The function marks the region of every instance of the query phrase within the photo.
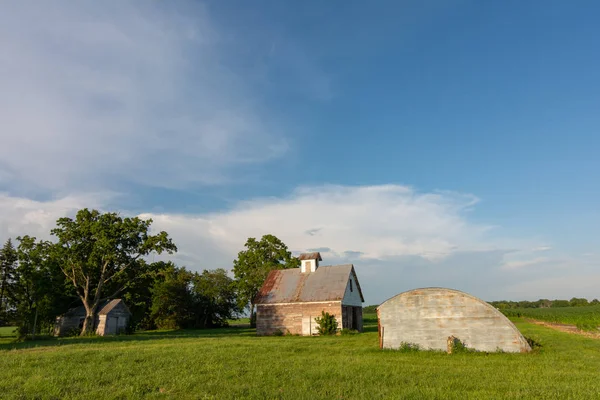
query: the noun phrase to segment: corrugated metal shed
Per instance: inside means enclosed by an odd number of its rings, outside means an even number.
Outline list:
[[[364,299],[352,264],[329,266],[321,266],[315,272],[307,273],[302,273],[298,268],[283,270],[275,270],[270,272],[255,300],[255,304],[268,304],[283,303],[329,301],[339,301],[343,299],[350,275],[354,275],[361,298],[364,302]]]
[[[399,348],[404,343],[414,343],[425,349],[447,350],[449,337],[454,337],[465,343],[467,347],[481,351],[491,352],[499,350],[510,352],[526,352],[531,350],[527,341],[511,321],[491,305],[476,297],[460,291],[446,288],[421,288],[402,293],[384,302],[378,307],[380,346],[384,348]]]

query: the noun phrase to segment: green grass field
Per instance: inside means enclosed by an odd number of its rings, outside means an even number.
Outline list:
[[[571,307],[549,308],[537,308],[515,309],[503,310],[504,314],[510,317],[520,317],[520,316],[548,322],[558,323],[574,325],[583,330],[587,330],[596,331],[600,326],[600,306],[587,306],[583,307]]]
[[[5,338],[11,338],[15,336],[17,336],[16,335],[15,331],[16,327],[12,327],[7,326],[3,327],[0,327],[0,340],[4,339]]]
[[[466,353],[449,355],[439,352],[415,352],[383,351],[379,349],[375,317],[369,316],[366,320],[366,333],[356,335],[329,337],[256,337],[254,331],[245,327],[198,331],[158,331],[118,337],[70,338],[11,344],[7,339],[0,339],[0,398],[5,399],[126,399],[149,398],[198,399],[399,399],[492,399],[503,398],[526,399],[587,399],[600,398],[600,340],[559,332],[517,320],[516,324],[523,333],[541,343],[543,347],[530,354],[500,354]]]

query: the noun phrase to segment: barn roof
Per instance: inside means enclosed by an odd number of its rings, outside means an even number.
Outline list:
[[[105,315],[107,314],[120,304],[125,308],[127,312],[131,313],[128,308],[122,300],[123,299],[113,299],[105,304],[103,307],[100,307],[99,306],[100,310],[97,315]]]
[[[325,301],[339,301],[343,299],[349,278],[353,274],[361,299],[365,301],[352,264],[332,266],[320,266],[316,271],[309,273],[302,273],[299,268],[271,271],[267,277],[259,293],[255,299],[255,304],[264,304]]]
[[[99,304],[98,309],[97,315],[105,315],[112,311],[115,307],[121,303],[129,313],[131,313],[122,300],[123,299],[114,299],[110,300],[104,301]],[[77,315],[85,316],[86,312],[84,307],[83,305],[75,307],[68,310],[64,315],[67,316],[79,316]]]

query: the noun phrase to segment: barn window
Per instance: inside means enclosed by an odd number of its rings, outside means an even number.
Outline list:
[[[353,283],[351,282],[353,282],[351,278],[350,280],[350,290],[352,293],[353,289]]]

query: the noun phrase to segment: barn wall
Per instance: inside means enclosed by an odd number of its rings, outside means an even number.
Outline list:
[[[96,334],[102,336],[106,335],[107,334],[106,329],[106,319],[107,321],[106,315],[101,315],[98,317],[98,321],[96,330]]]
[[[519,352],[531,350],[525,339],[511,322],[495,308],[479,299],[462,292],[448,289],[430,288],[415,290],[398,295],[379,306],[378,311],[383,348],[399,348],[402,342],[415,343],[426,349],[447,350],[447,337],[454,336],[464,342],[467,347],[483,351],[496,351],[500,349],[507,352]]]
[[[345,305],[357,306],[362,307],[362,300],[355,279],[351,273],[348,281],[342,303]]]
[[[257,305],[257,335],[272,335],[278,330],[284,333],[297,334],[306,334],[309,326],[312,334],[316,334],[316,323],[314,319],[320,316],[322,311],[335,315],[340,329],[342,325],[341,304],[338,300],[337,302],[315,303],[296,303],[265,305]]]
[[[61,316],[57,317],[56,322],[54,335],[58,336],[63,336],[70,333],[72,330],[79,329],[81,318],[85,318],[85,315],[76,315],[72,316]]]
[[[100,325],[98,328],[98,335],[112,335],[121,333],[125,331],[129,321],[130,316],[129,312],[127,308],[120,303],[107,314],[102,316],[105,322],[102,327],[102,331],[100,331]]]

